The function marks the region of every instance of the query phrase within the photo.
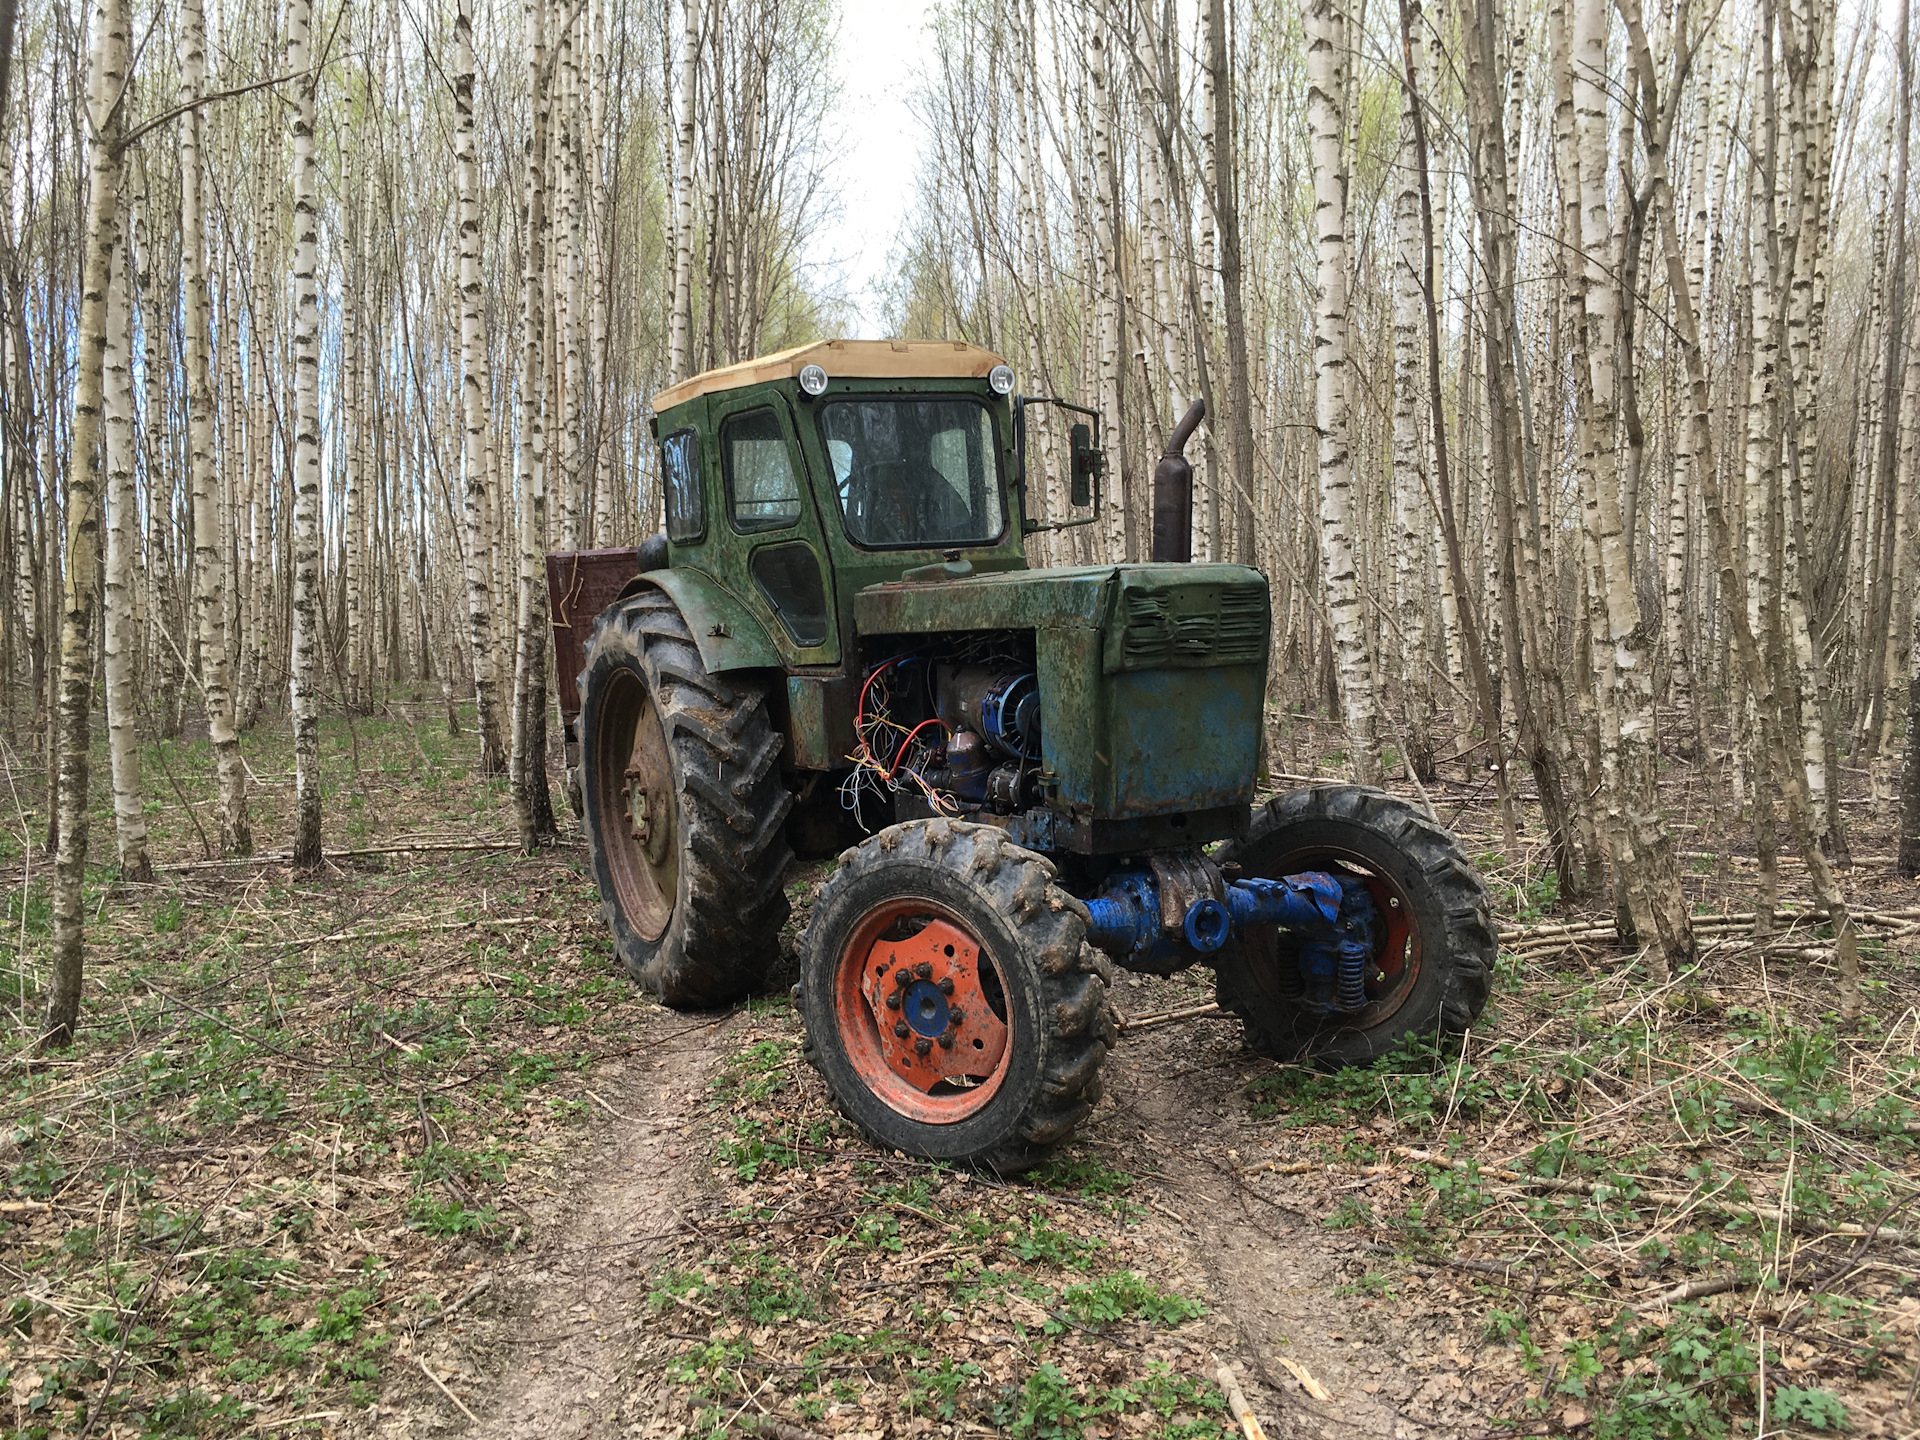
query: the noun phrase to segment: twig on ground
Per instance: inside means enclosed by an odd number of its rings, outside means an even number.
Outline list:
[[[424,1356],[416,1357],[418,1366],[431,1382],[476,1426],[481,1424],[479,1417],[438,1377],[429,1365]]]
[[[1238,1423],[1246,1440],[1265,1440],[1264,1432],[1230,1367],[1216,1353],[1213,1358],[1216,1367],[1215,1377],[1226,1397],[1230,1409]]]

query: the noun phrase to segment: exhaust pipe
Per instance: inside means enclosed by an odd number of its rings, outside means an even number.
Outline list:
[[[1156,464],[1153,479],[1153,518],[1150,557],[1153,561],[1185,563],[1192,560],[1192,467],[1184,456],[1184,447],[1206,413],[1205,400],[1195,400],[1169,436],[1166,451]]]

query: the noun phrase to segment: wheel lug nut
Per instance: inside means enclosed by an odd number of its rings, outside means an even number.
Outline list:
[[[932,1047],[931,1040],[923,1036],[915,1040],[914,1049],[916,1054],[922,1056],[927,1055]]]
[[[965,1020],[965,1011],[959,1007],[951,1007],[949,1013],[950,1025],[956,1029]]]
[[[932,971],[931,963],[922,961],[915,966],[915,973],[919,979],[927,979],[931,977]]]
[[[906,1038],[909,1033],[909,1026],[904,1022],[898,1022],[894,1027],[894,1032],[897,1038]]]
[[[954,1043],[953,1031],[949,1030],[938,1038],[938,1043],[941,1048],[950,1050]]]
[[[942,994],[950,996],[954,993],[954,983],[950,977],[943,977],[938,983],[938,987]]]
[[[901,994],[897,991],[887,995],[885,999],[885,1003],[888,1008],[896,1010],[900,1008],[901,1002]]]
[[[894,977],[897,984],[903,987],[907,985],[913,977],[911,973],[905,967],[897,970]]]

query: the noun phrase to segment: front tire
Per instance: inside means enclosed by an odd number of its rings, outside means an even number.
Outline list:
[[[706,1008],[726,1004],[755,988],[778,955],[778,933],[790,913],[782,882],[791,857],[783,830],[792,799],[782,785],[777,760],[783,739],[770,726],[763,693],[752,684],[708,675],[683,617],[665,593],[650,589],[611,605],[597,620],[580,682],[581,791],[592,866],[619,958],[634,979],[676,1008]]]
[[[1479,1017],[1488,997],[1498,943],[1486,890],[1457,839],[1406,802],[1376,789],[1357,786],[1316,786],[1283,793],[1258,810],[1246,835],[1216,856],[1248,878],[1272,878],[1314,870],[1363,875],[1384,920],[1381,951],[1367,969],[1367,1007],[1357,1013],[1316,1019],[1296,1003],[1281,939],[1272,929],[1234,938],[1222,951],[1216,967],[1220,1003],[1243,1017],[1251,1045],[1282,1061],[1308,1061],[1329,1068],[1370,1064],[1415,1035],[1463,1033]]]
[[[1105,998],[1112,965],[1085,941],[1086,907],[1053,884],[1054,868],[1038,855],[1008,843],[995,827],[936,819],[893,825],[842,856],[843,865],[820,894],[800,943],[800,998],[808,1055],[842,1110],[875,1145],[930,1159],[974,1162],[1006,1174],[1031,1166],[1067,1137],[1103,1094],[1099,1069],[1116,1036]]]

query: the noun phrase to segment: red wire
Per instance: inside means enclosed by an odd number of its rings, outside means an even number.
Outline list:
[[[937,716],[921,722],[910,731],[896,755],[893,765],[888,771],[885,778],[891,780],[898,774],[900,765],[906,754],[908,748],[918,734],[929,726],[943,723]]]
[[[872,671],[864,682],[857,702],[855,725],[856,737],[861,748],[866,751],[868,758],[878,763],[864,734],[864,707],[868,692],[876,679],[887,669],[912,657],[908,655],[902,655],[883,663]]]

